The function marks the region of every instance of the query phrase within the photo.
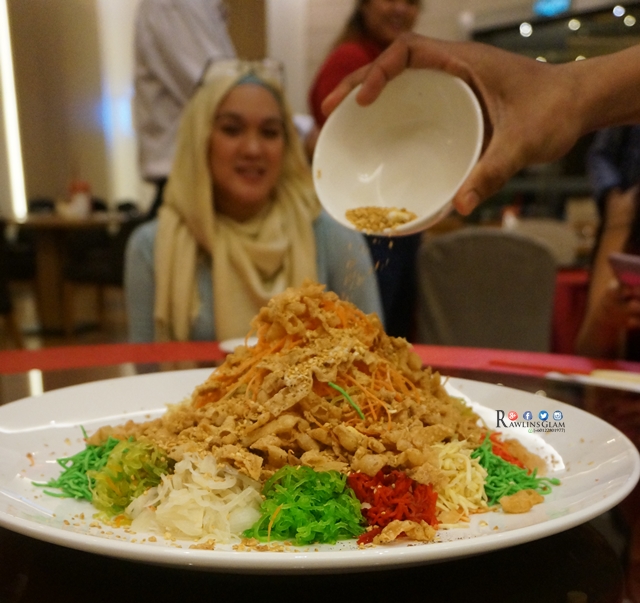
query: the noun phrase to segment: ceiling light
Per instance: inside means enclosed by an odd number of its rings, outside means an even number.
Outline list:
[[[22,219],[27,215],[27,206],[18,115],[17,99],[15,85],[7,0],[0,0],[0,103],[2,107],[0,115],[4,120],[5,141],[6,149],[2,151],[6,156],[12,209],[15,218]]]
[[[520,35],[524,37],[529,37],[532,35],[533,29],[530,23],[526,22],[522,22],[519,27]]]

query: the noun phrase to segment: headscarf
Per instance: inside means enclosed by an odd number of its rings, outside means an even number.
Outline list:
[[[317,279],[316,252],[313,222],[321,209],[314,192],[308,164],[279,83],[260,73],[253,63],[237,61],[232,69],[213,76],[196,92],[185,109],[179,130],[176,154],[159,213],[159,221],[155,244],[155,319],[157,340],[188,340],[193,322],[199,311],[196,275],[199,260],[210,258],[213,286],[215,333],[219,340],[245,336],[249,331],[251,319],[268,300],[289,286],[299,286],[305,278]],[[241,223],[216,213],[209,159],[210,138],[217,109],[231,89],[242,82],[250,74],[250,82],[260,81],[274,94],[281,108],[285,129],[285,145],[282,171],[269,203],[256,217]]]

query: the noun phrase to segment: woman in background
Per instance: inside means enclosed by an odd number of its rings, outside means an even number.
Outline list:
[[[590,287],[585,317],[576,341],[576,352],[590,357],[640,359],[640,291],[618,282],[609,264],[608,255],[613,252],[623,252],[640,255],[640,220],[638,183],[640,182],[640,126],[624,126],[598,130],[587,155],[587,171],[595,198],[602,217],[593,258]]]
[[[283,95],[277,71],[272,63],[217,62],[187,106],[180,125],[176,154],[158,218],[140,227],[129,240],[125,270],[125,287],[131,341],[244,338],[250,328],[250,320],[270,298],[290,286],[298,286],[307,278],[316,280],[368,312],[381,312],[376,281],[363,237],[340,226],[321,211],[314,193],[308,165]]]
[[[397,37],[406,32],[412,31],[416,23],[421,7],[421,0],[359,0],[340,35],[334,43],[332,50],[322,65],[316,76],[309,95],[310,108],[317,126],[321,127],[326,122],[326,117],[321,110],[321,104],[326,97],[346,76],[376,59]]]
[[[310,91],[309,98],[310,109],[319,130],[325,122],[327,117],[320,111],[323,100],[346,76],[376,59],[399,36],[414,29],[421,7],[421,0],[358,0],[355,9],[335,43],[332,50],[319,70]],[[416,294],[415,273],[415,257],[421,239],[419,234],[391,239],[378,237],[367,237],[376,272],[383,304],[387,331],[390,335],[411,338]]]
[[[603,219],[592,266],[588,298],[585,316],[576,340],[576,353],[596,358],[617,358],[640,361],[640,287],[631,286],[618,282],[608,261],[609,253],[622,252],[640,256],[640,190],[637,185],[623,192],[619,190],[613,195],[609,195],[603,209]]]
[[[605,213],[606,205],[611,202],[616,203],[614,199],[617,195],[624,194],[640,180],[640,125],[628,125],[602,129],[596,132],[592,143],[588,151],[586,165],[593,196],[601,213]]]

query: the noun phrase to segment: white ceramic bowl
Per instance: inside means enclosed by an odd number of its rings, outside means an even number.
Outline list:
[[[469,86],[460,79],[437,70],[411,69],[405,71],[388,83],[376,101],[366,108],[358,105],[355,100],[358,88],[354,89],[332,113],[321,130],[313,157],[313,176],[317,194],[326,211],[337,221],[350,228],[356,229],[344,214],[347,210],[363,207],[394,207],[416,213],[417,219],[376,234],[392,236],[410,234],[424,230],[451,211],[451,200],[479,157],[483,140],[483,118],[480,104]]]

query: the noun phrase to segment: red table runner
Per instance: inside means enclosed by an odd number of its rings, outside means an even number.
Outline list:
[[[136,364],[187,361],[203,361],[218,362],[226,357],[217,342],[166,342],[168,343],[110,344],[65,346],[30,350],[0,350],[0,374],[21,373],[34,369],[46,371],[132,363]],[[640,372],[640,363],[621,361],[596,360],[572,355],[475,348],[422,345],[414,345],[415,350],[426,365],[449,368],[478,370],[536,375],[542,375],[551,371],[588,374],[595,369],[610,369]]]
[[[226,357],[217,342],[166,342],[168,343],[109,344],[65,346],[46,348],[35,350],[10,350],[0,351],[0,374],[21,373],[33,369],[38,369],[42,371],[112,365],[126,363],[149,363],[191,361],[219,361]]]

